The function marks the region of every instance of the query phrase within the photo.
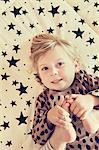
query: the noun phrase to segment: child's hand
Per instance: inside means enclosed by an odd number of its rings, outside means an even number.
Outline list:
[[[72,98],[68,95],[66,95],[62,104],[62,108],[63,108],[67,111],[69,111],[71,103],[74,101],[73,98]]]
[[[85,117],[89,112],[93,110],[94,104],[93,96],[89,95],[85,94],[87,95],[76,94],[72,94],[71,96],[70,94],[70,98],[75,99],[71,104],[70,109],[78,118],[79,116],[81,120],[85,118]],[[69,97],[67,101],[68,103],[69,101]]]
[[[61,107],[57,105],[56,106],[48,111],[47,118],[49,121],[55,125],[60,126],[58,127],[63,127],[67,125],[68,125],[69,122],[70,124],[71,120],[69,117],[69,113],[67,112]]]
[[[61,99],[54,108],[53,108],[48,111],[47,118],[49,121],[55,125],[59,126],[60,127],[64,127],[69,124],[70,124],[71,120],[69,116],[69,113],[66,111],[61,107],[63,103],[64,99],[62,96]]]
[[[64,110],[68,112],[69,110],[70,105],[73,100],[71,102],[70,98],[68,103],[67,100],[63,95],[60,95],[60,100],[56,102],[56,104],[62,107],[63,109],[64,107]]]

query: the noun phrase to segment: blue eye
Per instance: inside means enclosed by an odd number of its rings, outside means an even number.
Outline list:
[[[48,67],[43,67],[42,69],[43,71],[48,70]]]

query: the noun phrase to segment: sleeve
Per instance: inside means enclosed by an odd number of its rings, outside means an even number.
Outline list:
[[[55,125],[49,122],[48,123],[47,117],[47,113],[49,110],[47,107],[45,100],[47,98],[43,96],[45,95],[40,94],[37,99],[36,101],[35,110],[33,124],[32,133],[32,137],[35,143],[37,143],[41,145],[44,145],[50,137],[52,134],[55,128]]]
[[[92,75],[88,75],[85,71],[84,77],[84,81],[86,85],[86,88],[89,94],[93,94],[91,95],[96,96],[99,98],[99,77],[97,76],[93,77]],[[94,109],[98,109],[99,111],[99,105],[95,106],[94,105]]]

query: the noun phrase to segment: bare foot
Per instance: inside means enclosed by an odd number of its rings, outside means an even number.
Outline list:
[[[76,133],[73,127],[72,126],[72,125],[69,126],[64,128],[58,127],[56,125],[55,130],[53,134],[50,139],[50,143],[53,148],[53,149],[58,150],[64,150],[66,148],[66,144],[69,143],[73,142],[74,140],[75,142],[76,137]]]
[[[72,124],[73,123],[69,123],[69,124],[64,127],[65,128],[60,128],[59,130],[62,136],[59,136],[63,139],[62,140],[68,143],[74,142],[76,138],[76,132]]]
[[[86,118],[83,120],[82,121],[84,127],[87,132],[91,133],[95,133],[99,128],[99,112],[96,110],[95,110],[91,111],[91,112],[87,114]]]
[[[66,143],[70,143],[74,141],[75,141],[76,137],[76,132],[71,122],[62,129],[61,127],[60,131],[61,130],[62,133],[63,131],[63,137],[64,141],[68,142]],[[64,100],[62,105],[62,109],[63,107],[65,111],[69,112],[70,103],[67,103],[66,100]]]
[[[55,130],[53,134],[50,139],[50,143],[55,150],[64,150],[65,148],[67,143],[70,143],[75,141],[76,137],[76,133],[74,128],[71,122],[69,122],[68,125],[65,125],[64,128],[56,126],[55,129]],[[62,105],[61,103],[61,105],[63,109],[64,107],[65,111],[69,112],[69,108],[70,104],[66,103],[66,101],[64,101]]]

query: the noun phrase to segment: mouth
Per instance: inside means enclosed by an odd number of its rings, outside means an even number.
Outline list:
[[[63,80],[61,79],[57,79],[59,80],[54,80],[50,83],[56,84],[60,82],[61,81]]]

